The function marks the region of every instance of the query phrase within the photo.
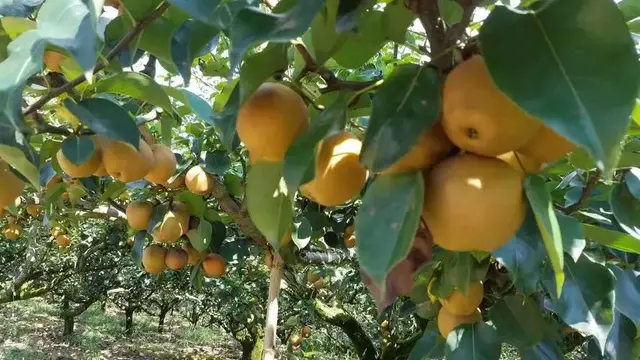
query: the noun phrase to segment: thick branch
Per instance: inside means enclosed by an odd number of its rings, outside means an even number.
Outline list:
[[[589,196],[595,186],[596,186],[601,175],[601,171],[599,169],[591,174],[585,187],[584,187],[579,199],[576,203],[563,209],[564,214],[570,214],[579,209],[580,209],[583,204]]]
[[[94,74],[102,70],[107,66],[108,62],[114,58],[132,42],[144,29],[148,25],[163,14],[169,6],[169,3],[164,3],[148,16],[138,22],[128,34],[124,36],[112,50],[106,55],[105,60],[102,60],[97,63],[93,71]],[[50,92],[42,97],[37,101],[29,106],[23,113],[25,116],[30,114],[39,109],[54,98],[72,89],[86,80],[86,76],[82,75],[62,86],[54,89]]]

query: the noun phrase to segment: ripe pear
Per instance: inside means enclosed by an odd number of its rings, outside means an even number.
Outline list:
[[[189,242],[185,242],[182,247],[186,252],[188,256],[188,264],[193,265],[197,264],[197,263],[205,258],[207,254],[205,253],[198,252]]]
[[[17,240],[20,236],[22,232],[22,228],[20,225],[16,224],[8,224],[3,230],[3,234],[7,239],[12,240]]]
[[[482,316],[480,310],[476,309],[471,315],[456,315],[452,314],[445,309],[441,308],[438,314],[437,321],[438,328],[441,335],[446,339],[450,332],[454,330],[457,327],[462,324],[469,324],[478,322],[482,321]]]
[[[212,175],[207,173],[201,166],[195,166],[188,170],[185,177],[185,183],[187,188],[193,193],[197,195],[202,195],[207,194],[211,192],[213,188],[215,180]]]
[[[219,254],[208,254],[202,263],[202,267],[205,277],[220,277],[224,275],[226,266],[225,261]]]
[[[266,82],[259,86],[239,110],[236,126],[239,137],[251,154],[251,158],[277,162],[283,159],[288,148],[298,136],[305,132],[309,124],[307,108],[302,98],[292,89],[282,84]]]
[[[77,165],[66,157],[60,148],[56,154],[56,158],[62,170],[72,178],[85,178],[94,174],[100,166],[102,162],[102,150],[100,147],[99,143],[94,140],[94,150],[89,159],[82,163]]]
[[[449,139],[460,148],[483,156],[495,156],[518,149],[527,143],[536,133],[541,125],[540,120],[530,115],[518,106],[496,86],[485,64],[483,57],[479,55],[474,56],[460,64],[449,73],[444,82],[442,100],[442,125]]]
[[[56,242],[60,248],[67,248],[71,243],[71,239],[68,235],[64,234],[62,234],[55,237]]]
[[[541,162],[535,159],[521,153],[514,151],[512,151],[507,153],[499,155],[497,158],[504,161],[508,164],[514,169],[518,171],[523,179],[529,174],[533,174],[537,173],[541,170],[542,166]]]
[[[39,216],[42,210],[42,206],[40,205],[35,204],[31,204],[26,207],[26,212],[31,216],[35,217]]]
[[[533,138],[517,151],[523,154],[544,163],[551,163],[555,162],[574,149],[576,145],[567,139],[560,135],[550,128],[543,125],[533,137]]]
[[[188,255],[186,251],[182,249],[176,248],[169,248],[166,254],[165,263],[166,267],[172,270],[179,270],[183,269],[186,265],[188,261]]]
[[[107,173],[115,179],[126,183],[140,180],[150,172],[154,165],[154,158],[153,153],[147,143],[140,139],[139,144],[139,151],[129,144],[121,141],[107,141],[104,146],[103,155],[103,162]]]
[[[128,223],[130,227],[136,230],[144,230],[146,229],[151,218],[152,213],[153,209],[153,204],[143,201],[134,201],[129,204],[126,210],[126,216]]]
[[[177,161],[175,156],[170,147],[162,144],[156,144],[151,146],[154,158],[154,166],[150,172],[145,177],[146,180],[155,184],[161,184],[167,181],[175,173],[177,166]]]
[[[189,230],[189,222],[190,216],[188,208],[185,204],[178,202],[174,202],[171,209],[166,213],[161,223],[156,226],[152,233],[152,235],[155,241],[167,243],[174,243]]]
[[[158,274],[165,270],[166,267],[165,262],[165,258],[167,253],[167,249],[161,246],[156,244],[152,244],[143,250],[142,261],[143,266],[148,273],[154,274]]]
[[[170,182],[166,181],[162,183],[162,185],[169,189],[173,190],[181,188],[185,186],[185,181],[186,175],[183,173],[178,176],[172,181]]]
[[[453,145],[446,135],[440,122],[437,122],[427,130],[422,132],[418,139],[409,152],[402,157],[390,167],[384,170],[381,174],[387,174],[407,172],[418,170],[428,169],[434,164],[445,156],[453,147]]]
[[[301,187],[301,192],[309,194],[314,201],[325,206],[334,206],[342,204],[358,196],[366,181],[367,171],[360,163],[359,158],[362,143],[357,137],[345,131],[341,131],[322,140],[317,149],[315,175],[311,181]]]
[[[432,235],[435,244],[452,251],[485,251],[490,252],[499,248],[512,238],[524,220],[526,212],[526,204],[523,192],[522,178],[519,173],[502,160],[465,153],[465,154],[447,158],[435,166],[425,177],[425,200],[422,215]]]
[[[66,56],[59,52],[50,50],[46,50],[43,55],[43,60],[45,67],[51,71],[61,73],[61,69],[60,65]]]
[[[0,159],[0,184],[3,184],[0,188],[0,207],[4,208],[14,204],[15,200],[19,198],[23,191],[25,187],[25,183],[17,176],[11,171],[8,164],[4,161]]]
[[[484,294],[484,289],[481,282],[476,282],[469,285],[466,295],[459,290],[455,290],[448,296],[439,300],[442,305],[442,307],[452,314],[457,315],[470,315],[478,308],[482,301]]]

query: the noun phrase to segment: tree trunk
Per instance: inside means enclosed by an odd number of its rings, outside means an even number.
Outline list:
[[[134,310],[135,309],[127,307],[125,311],[125,334],[127,335],[132,335],[133,319]]]
[[[356,319],[342,309],[335,307],[331,307],[317,299],[314,302],[314,311],[316,315],[324,321],[330,324],[341,328],[349,338],[356,350],[356,352],[360,359],[365,360],[377,360],[377,352],[372,341]]]
[[[252,354],[254,350],[254,348],[256,344],[256,339],[253,339],[249,337],[248,337],[243,341],[241,341],[242,351],[241,360],[252,360]]]
[[[276,336],[278,312],[278,300],[280,289],[283,268],[284,264],[282,259],[278,253],[275,253],[270,276],[270,282],[268,298],[266,321],[265,325],[262,356],[262,360],[274,360],[276,353]]]
[[[68,336],[72,334],[74,330],[74,316],[65,316],[63,317],[64,323],[63,336]]]
[[[166,316],[168,312],[169,311],[162,308],[160,310],[158,326],[158,330],[157,328],[158,333],[163,333],[164,329],[164,325]]]
[[[106,307],[107,301],[106,297],[102,299],[100,307],[102,313],[106,313]]]

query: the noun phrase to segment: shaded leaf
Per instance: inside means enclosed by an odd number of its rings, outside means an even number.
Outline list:
[[[80,165],[90,159],[94,152],[95,147],[92,139],[88,136],[77,136],[73,135],[66,138],[62,143],[61,149],[65,157],[72,163],[76,165]]]
[[[562,236],[563,248],[564,252],[570,255],[574,261],[577,261],[586,245],[586,240],[583,232],[582,225],[578,220],[573,217],[565,215],[560,212],[556,211],[556,213]]]
[[[640,240],[640,200],[636,199],[626,186],[623,184],[615,184],[611,192],[609,201],[614,215],[621,228],[629,234],[639,240]]]
[[[415,344],[407,360],[419,360],[437,358],[441,358],[444,356],[445,342],[441,336],[434,322],[430,322],[420,339]]]
[[[217,36],[219,32],[219,28],[210,26],[206,24],[192,19],[189,19],[185,21],[173,31],[171,39],[171,58],[175,66],[178,70],[183,79],[185,86],[189,86],[191,75],[191,68],[194,58],[204,50],[208,50],[213,44],[217,43]]]
[[[131,144],[137,150],[139,145],[140,133],[138,128],[133,120],[123,108],[114,102],[105,99],[97,98],[92,98],[76,103],[67,98],[63,103],[80,121],[86,125],[98,135],[106,137],[110,139],[121,141]]]
[[[513,345],[520,348],[533,346],[543,339],[545,334],[546,326],[539,307],[529,298],[524,297],[520,295],[511,295],[505,297],[490,308],[489,317],[496,327],[500,338]]]
[[[410,151],[411,147],[417,142],[422,132],[428,130],[437,120],[440,110],[440,84],[438,75],[429,68],[412,64],[397,66],[377,91],[369,124],[364,138],[362,151],[360,157],[362,163],[375,173],[385,170]]]
[[[247,57],[241,67],[239,83],[240,89],[240,104],[244,103],[257,87],[271,77],[274,73],[278,72],[282,73],[287,70],[288,64],[287,50],[291,47],[287,44],[281,44],[275,43],[269,45],[262,51]]]
[[[613,326],[609,334],[605,347],[605,354],[612,360],[624,360],[636,358],[638,357],[634,355],[634,348],[637,331],[635,324],[628,318],[624,315],[617,311],[615,313]]]
[[[528,176],[525,181],[525,191],[533,212],[549,258],[555,275],[556,285],[556,292],[560,295],[565,276],[563,270],[563,246],[561,229],[555,212],[551,196],[545,186],[545,182],[542,177],[534,175],[535,176]]]
[[[177,200],[181,201],[187,205],[191,214],[199,217],[204,216],[206,209],[206,204],[204,200],[201,196],[194,194],[189,191],[185,190],[177,196]]]
[[[469,354],[473,354],[471,359],[478,360],[494,360],[500,358],[501,348],[501,344],[497,337],[496,331],[491,327],[481,322],[472,324],[462,324],[450,332],[446,340],[445,355],[445,359],[450,360],[469,360]]]
[[[211,221],[212,230],[211,243],[209,248],[212,253],[218,253],[222,244],[226,238],[227,232],[226,226],[220,221]]]
[[[552,339],[546,339],[529,348],[524,349],[520,349],[520,354],[523,360],[566,360],[562,349],[558,346],[558,342]]]
[[[478,262],[471,252],[446,252],[442,260],[444,277],[448,282],[464,294],[466,294],[469,285],[473,284],[485,279],[489,264],[489,258],[484,259],[486,261]]]
[[[393,0],[387,4],[384,10],[383,17],[383,23],[386,29],[385,29],[387,39],[399,43],[404,43],[405,41],[406,33],[408,28],[417,16],[406,6],[404,1],[398,0]]]
[[[231,160],[226,152],[221,150],[217,150],[212,152],[208,152],[205,157],[204,168],[208,173],[213,174],[222,175],[230,168],[231,164]]]
[[[631,269],[625,269],[625,270],[610,264],[609,269],[613,272],[616,277],[615,292],[615,301],[616,309],[619,311],[636,324],[640,324],[640,309],[637,305],[637,302],[640,297],[640,273]]]
[[[196,19],[200,21],[217,27],[223,29],[230,25],[236,13],[243,8],[247,6],[247,0],[233,0],[229,1],[219,0],[168,0],[168,2],[184,11]]]
[[[541,11],[516,12],[500,6],[496,7],[484,22],[480,32],[481,50],[493,79],[500,89],[527,112],[541,119],[547,125],[573,142],[586,148],[598,161],[598,166],[608,173],[616,163],[619,143],[625,135],[638,91],[640,70],[634,43],[615,2],[598,0],[565,0],[546,3]],[[590,57],[583,57],[584,49],[589,49]],[[584,19],[589,19],[589,26],[584,25]]]
[[[333,54],[333,59],[341,66],[351,69],[356,69],[362,66],[382,48],[386,41],[385,26],[382,26],[384,19],[383,11],[371,10],[364,13],[359,20],[357,29],[347,34],[346,39],[338,51]]]
[[[234,196],[240,198],[244,196],[244,192],[245,190],[242,177],[227,172],[224,176],[223,184],[229,193]]]
[[[640,168],[631,168],[625,175],[624,179],[626,185],[629,190],[637,200],[640,200]]]
[[[145,230],[136,232],[134,238],[134,242],[131,250],[131,254],[134,261],[138,267],[142,267],[142,255],[143,253],[145,240],[148,234]]]
[[[339,0],[326,0],[324,9],[318,12],[311,26],[311,36],[315,59],[318,64],[324,64],[342,45],[347,38],[347,34],[337,32],[336,27],[336,19],[338,8]]]
[[[424,193],[424,181],[420,172],[379,176],[371,183],[362,200],[362,204],[355,221],[358,244],[356,250],[361,268],[371,278],[378,287],[384,284],[388,274],[393,268],[407,256],[412,246],[413,240],[419,225],[420,214],[422,209]],[[380,289],[384,295],[386,289]]]
[[[563,286],[562,293],[559,298],[555,288],[550,269],[547,266],[543,280],[543,285],[551,295],[550,304],[551,309],[568,325],[577,330],[595,337],[601,349],[604,349],[605,343],[613,322],[614,314],[613,310],[615,295],[614,291],[615,285],[615,279],[606,267],[591,260],[583,255],[575,263],[569,256],[565,257],[566,278]]]
[[[204,217],[200,216],[199,219],[199,226],[195,229],[190,229],[186,234],[191,244],[197,251],[202,252],[208,249],[211,243],[212,239],[213,230],[212,226]]]

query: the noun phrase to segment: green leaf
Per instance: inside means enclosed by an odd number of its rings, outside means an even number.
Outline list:
[[[227,231],[225,224],[220,221],[215,221],[211,223],[212,231],[211,242],[209,246],[209,250],[213,253],[219,253],[221,245],[226,238]]]
[[[231,160],[225,151],[219,150],[211,152],[207,152],[204,163],[204,168],[208,173],[213,174],[222,175],[230,168],[231,164]]]
[[[229,35],[232,45],[229,55],[230,67],[232,70],[236,69],[245,53],[254,45],[261,42],[285,43],[302,35],[310,26],[316,14],[324,5],[324,1],[318,0],[313,1],[300,1],[291,9],[285,13],[279,14],[270,14],[264,13],[256,8],[248,7],[241,10],[237,13],[229,30]]]
[[[484,279],[487,273],[490,258],[486,258],[486,261],[478,262],[474,256],[469,252],[446,252],[444,257],[442,259],[443,271],[445,279],[464,294],[466,294],[469,285],[476,283]]]
[[[416,15],[405,5],[404,1],[398,0],[393,0],[386,5],[383,15],[383,26],[384,24],[387,39],[401,44],[405,42],[407,29],[415,19]]]
[[[239,10],[245,7],[247,3],[246,0],[233,0],[229,1],[217,0],[168,0],[167,2],[179,8],[190,15],[195,19],[200,21],[217,27],[223,29],[230,25],[235,15]]]
[[[505,341],[519,348],[533,346],[543,339],[545,334],[546,326],[539,307],[534,301],[529,298],[518,295],[511,295],[505,297],[492,306],[489,311],[489,317],[496,327],[499,337]]]
[[[551,196],[545,186],[544,178],[534,175],[526,177],[525,184],[525,191],[533,212],[549,258],[555,273],[556,286],[556,290],[560,295],[565,276],[563,270],[563,248],[562,235],[559,223],[555,213]]]
[[[616,310],[613,326],[607,338],[607,341],[605,347],[605,354],[608,355],[608,359],[615,360],[624,360],[638,358],[633,353],[633,349],[637,331],[635,324],[628,318],[624,315],[617,311]]]
[[[246,198],[247,208],[251,218],[258,229],[265,237],[274,249],[279,249],[281,240],[289,229],[292,221],[293,213],[292,202],[282,175],[283,164],[280,162],[274,162],[258,161],[252,167],[248,174],[246,190]]]
[[[126,9],[126,13],[131,16],[135,20],[141,20],[161,4],[162,0],[147,0],[143,1],[135,0],[119,0],[121,5]]]
[[[573,217],[565,215],[558,211],[556,213],[562,236],[563,248],[564,252],[570,255],[574,261],[577,261],[586,246],[586,242],[581,223]]]
[[[624,180],[627,188],[636,199],[640,201],[640,168],[636,168],[634,167],[629,170],[625,175]]]
[[[46,0],[39,10],[37,18],[38,30],[42,38],[46,38],[49,43],[67,50],[85,71],[91,71],[97,62],[98,42],[99,36],[97,31],[98,19],[101,9],[96,7],[94,1],[72,0]]]
[[[295,229],[292,233],[292,239],[299,249],[305,248],[311,239],[312,233],[312,228],[307,218],[302,216],[297,216],[293,223]]]
[[[97,134],[111,139],[129,143],[137,150],[139,146],[140,133],[134,121],[122,107],[115,103],[109,100],[98,98],[92,98],[76,103],[67,98],[63,103],[82,123],[86,125]]]
[[[614,320],[614,298],[615,278],[606,267],[590,260],[583,254],[576,263],[569,256],[565,258],[566,277],[560,298],[556,290],[549,266],[545,270],[543,285],[550,294],[550,309],[554,312],[568,325],[577,330],[595,337],[602,350]]]
[[[18,17],[7,16],[0,18],[0,23],[2,27],[11,40],[13,40],[26,31],[36,29],[37,25],[34,21],[26,18]]]
[[[111,198],[112,199],[113,199],[117,198],[120,194],[126,190],[126,184],[122,182],[117,181],[113,181],[107,185],[104,191],[100,197],[100,201],[106,201]]]
[[[363,14],[359,21],[357,30],[349,33],[341,48],[333,55],[333,59],[341,66],[351,69],[356,69],[362,66],[382,48],[386,41],[386,33],[385,35],[386,26],[383,26],[384,17],[383,12],[375,10],[371,10]]]
[[[204,216],[206,209],[206,204],[205,200],[201,196],[194,194],[189,191],[185,190],[178,195],[177,199],[187,205],[191,214],[199,217]]]
[[[444,357],[445,346],[445,342],[441,336],[434,322],[430,322],[420,339],[415,344],[407,360],[418,360],[440,358]]]
[[[439,0],[438,5],[440,12],[442,18],[447,25],[451,26],[460,22],[462,18],[464,11],[462,7],[457,1],[453,0]]]
[[[614,2],[601,0],[565,0],[546,3],[543,9],[538,12],[515,12],[501,6],[496,7],[485,21],[480,32],[481,49],[492,77],[498,87],[527,112],[539,118],[547,125],[573,142],[586,148],[598,162],[598,167],[609,172],[616,163],[619,144],[626,132],[638,92],[640,70],[634,43],[619,10]],[[584,51],[589,51],[590,56],[584,57]],[[588,26],[583,22],[588,19]]]
[[[217,43],[217,36],[220,31],[217,27],[213,27],[201,22],[192,19],[188,19],[175,29],[172,34],[171,43],[171,56],[173,63],[178,70],[183,79],[185,86],[188,86],[191,78],[191,69],[194,59],[204,50],[211,47],[212,43]]]
[[[518,290],[527,295],[537,291],[540,278],[540,270],[545,259],[546,255],[541,235],[532,212],[528,211],[526,218],[518,231],[513,238],[499,249],[495,250],[493,254],[499,262],[503,264],[508,270],[508,274]]]
[[[223,184],[229,193],[234,196],[240,198],[244,196],[244,191],[245,191],[242,177],[227,172],[224,176]]]
[[[318,64],[324,64],[342,45],[347,38],[347,34],[337,32],[336,27],[336,19],[338,8],[339,0],[326,0],[324,9],[317,14],[311,26],[311,36],[315,59]]]
[[[165,216],[169,210],[169,203],[165,203],[155,206],[153,210],[146,230],[149,234],[153,234],[153,232],[158,225],[162,222]]]
[[[421,172],[378,176],[370,185],[362,200],[362,204],[355,221],[358,244],[356,250],[361,268],[381,289],[381,294],[385,293],[384,285],[389,272],[409,254],[418,227],[423,203],[424,191],[424,182]]]
[[[190,283],[193,287],[195,290],[200,291],[202,288],[204,280],[204,275],[202,267],[199,262],[195,267],[194,265],[190,274]]]
[[[334,124],[346,121],[347,101],[347,93],[341,93],[334,102],[310,122],[309,129],[303,134],[295,139],[287,151],[284,162],[284,176],[286,183],[290,189],[296,189],[302,184],[309,182],[314,177],[315,155],[315,150],[316,146],[329,132],[332,128]]]
[[[496,331],[491,327],[481,322],[477,323],[460,325],[451,332],[446,339],[445,356],[445,360],[469,360],[470,358],[476,360],[494,360],[500,358],[501,348],[501,344],[497,337]]]
[[[274,43],[269,45],[262,51],[247,57],[241,67],[239,83],[240,89],[240,104],[243,104],[258,86],[271,77],[275,73],[283,73],[287,70],[288,64],[288,58],[287,53],[290,47],[288,44],[282,44]]]
[[[640,240],[637,239],[629,235],[614,230],[610,230],[599,226],[587,224],[583,224],[583,230],[586,238],[590,240],[610,247],[622,251],[640,254]]]
[[[199,224],[197,229],[192,229],[188,231],[186,235],[189,239],[191,244],[197,251],[202,252],[208,249],[211,243],[213,230],[212,225],[203,217],[199,217]]]
[[[434,71],[427,67],[411,64],[396,67],[376,93],[369,125],[364,138],[362,152],[360,158],[362,163],[374,172],[381,172],[392,165],[409,151],[418,140],[422,132],[430,129],[437,120],[440,112],[440,85],[439,76]]]
[[[77,136],[73,135],[66,138],[62,143],[61,149],[65,157],[70,160],[70,162],[76,165],[79,165],[89,160],[93,154],[95,149],[94,143],[92,139],[88,136]]]
[[[523,360],[565,360],[564,354],[558,343],[555,339],[545,339],[534,346],[526,349],[520,349],[520,354]]]
[[[39,164],[38,162],[33,161],[33,158],[27,158],[24,151],[16,147],[5,145],[0,145],[0,157],[14,168],[23,176],[38,190],[40,189],[39,179],[40,177],[40,173],[39,168],[34,165],[34,163]]]
[[[145,230],[136,232],[134,239],[134,243],[131,250],[131,254],[134,261],[138,267],[142,267],[142,258],[144,247],[145,240],[148,234]]]
[[[616,309],[637,324],[640,324],[640,307],[637,306],[637,302],[640,297],[640,273],[631,269],[626,269],[624,270],[614,265],[610,265],[609,269],[613,272],[616,277],[615,294],[615,303]]]
[[[34,74],[42,70],[42,57],[44,52],[45,42],[36,31],[27,31],[8,45],[9,57],[0,63],[0,136],[3,140],[2,143],[15,146],[19,144],[27,144],[23,133],[28,133],[30,129],[25,122],[22,113],[22,91],[27,80]]]
[[[169,114],[173,113],[173,109],[169,98],[161,86],[150,77],[142,73],[136,72],[123,72],[116,75],[104,78],[96,83],[96,90],[99,92],[113,93],[128,96],[152,104],[161,108]]]
[[[609,202],[614,215],[620,226],[624,230],[629,234],[639,240],[640,240],[640,200],[636,199],[625,185],[620,183],[614,185],[610,195]]]

